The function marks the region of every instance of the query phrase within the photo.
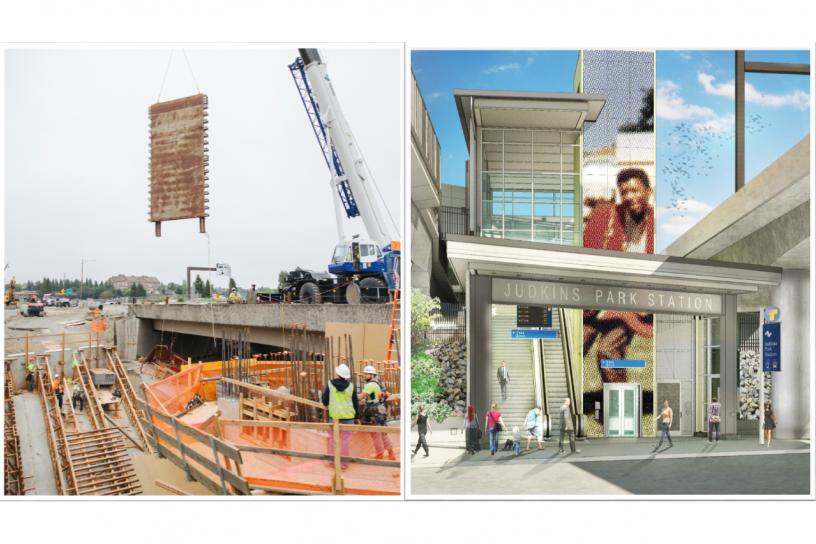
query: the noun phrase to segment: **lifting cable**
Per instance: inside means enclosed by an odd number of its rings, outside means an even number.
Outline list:
[[[157,98],[156,103],[161,102],[161,97],[166,81],[169,71],[175,49],[171,49],[166,66]],[[195,93],[200,94],[200,90],[193,70],[185,49],[180,49],[183,55],[190,74],[197,92]]]

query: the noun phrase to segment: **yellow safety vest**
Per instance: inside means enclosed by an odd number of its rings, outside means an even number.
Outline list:
[[[352,395],[354,394],[354,388],[351,384],[343,391],[339,391],[331,382],[328,384],[329,390],[329,416],[333,419],[339,420],[342,419],[353,419],[356,415],[353,405]]]
[[[371,380],[364,385],[363,390],[366,396],[366,402],[370,403],[375,402],[380,402],[382,394],[380,386],[378,382]],[[372,399],[372,394],[374,395]]]

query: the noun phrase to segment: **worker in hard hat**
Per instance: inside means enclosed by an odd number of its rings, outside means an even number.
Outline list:
[[[63,406],[63,385],[61,377],[59,373],[56,373],[54,378],[52,382],[52,391],[57,397],[60,410],[62,410]]]
[[[26,366],[26,377],[25,379],[27,383],[29,392],[33,390],[36,384],[37,366],[34,359],[30,358]]]
[[[375,425],[386,426],[386,409],[385,405],[386,395],[385,389],[377,380],[377,369],[371,365],[367,365],[363,370],[365,381],[362,391],[359,395],[359,400],[365,403],[362,422],[365,425]],[[382,459],[386,451],[390,460],[396,460],[391,441],[387,433],[369,433],[372,439],[375,451],[375,459]]]
[[[325,387],[321,399],[324,406],[328,408],[329,416],[332,421],[337,421],[341,424],[353,424],[358,410],[358,400],[351,379],[351,373],[349,367],[345,364],[340,364],[335,369],[335,377]],[[350,451],[351,431],[341,431],[341,456],[348,457]],[[330,429],[329,436],[329,453],[334,454],[334,444],[333,433]],[[347,461],[341,464],[342,469],[348,468]]]
[[[232,288],[228,296],[228,302],[231,303],[240,303],[243,301],[238,293],[236,288]]]

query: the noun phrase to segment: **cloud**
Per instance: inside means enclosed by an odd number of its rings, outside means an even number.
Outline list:
[[[439,92],[433,92],[428,95],[424,97],[426,101],[430,101],[434,100],[443,96],[443,93]]]
[[[678,213],[678,209],[670,206],[665,206],[658,208],[657,212],[658,216],[658,227],[667,239],[667,246],[686,232],[715,208],[713,206],[705,202],[692,199],[687,199],[682,202],[682,213]]]
[[[492,74],[514,71],[519,71],[521,68],[521,63],[515,62],[511,63],[496,65],[492,66],[484,70],[483,73],[487,75]]]
[[[685,100],[679,93],[680,86],[670,80],[658,81],[656,100],[656,116],[660,118],[675,121],[693,119],[704,119],[716,117],[715,112],[710,108],[688,103]]]
[[[692,58],[690,53],[685,51],[678,51],[677,54],[681,59],[686,60],[691,60],[691,58]]]
[[[712,133],[723,133],[730,132],[735,127],[735,116],[732,114],[728,114],[723,116],[716,116],[710,119],[693,124],[692,128],[697,132]]]
[[[808,93],[798,89],[783,95],[764,93],[755,88],[750,82],[745,82],[745,98],[747,102],[767,107],[777,108],[789,106],[804,110],[809,107],[810,97]],[[733,98],[735,93],[735,85],[733,80],[725,83],[714,83],[715,76],[700,71],[697,78],[706,93],[712,95]]]
[[[733,98],[734,96],[734,81],[723,83],[713,84],[715,76],[702,72],[698,72],[697,78],[699,83],[703,86],[704,91],[708,94],[717,96],[721,96]]]

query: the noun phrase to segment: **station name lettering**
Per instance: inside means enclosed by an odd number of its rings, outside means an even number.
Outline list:
[[[494,278],[493,283],[494,298],[496,302],[517,302],[572,306],[600,309],[621,309],[708,313],[716,314],[721,312],[721,297],[715,295],[628,288],[601,287],[595,286]]]

